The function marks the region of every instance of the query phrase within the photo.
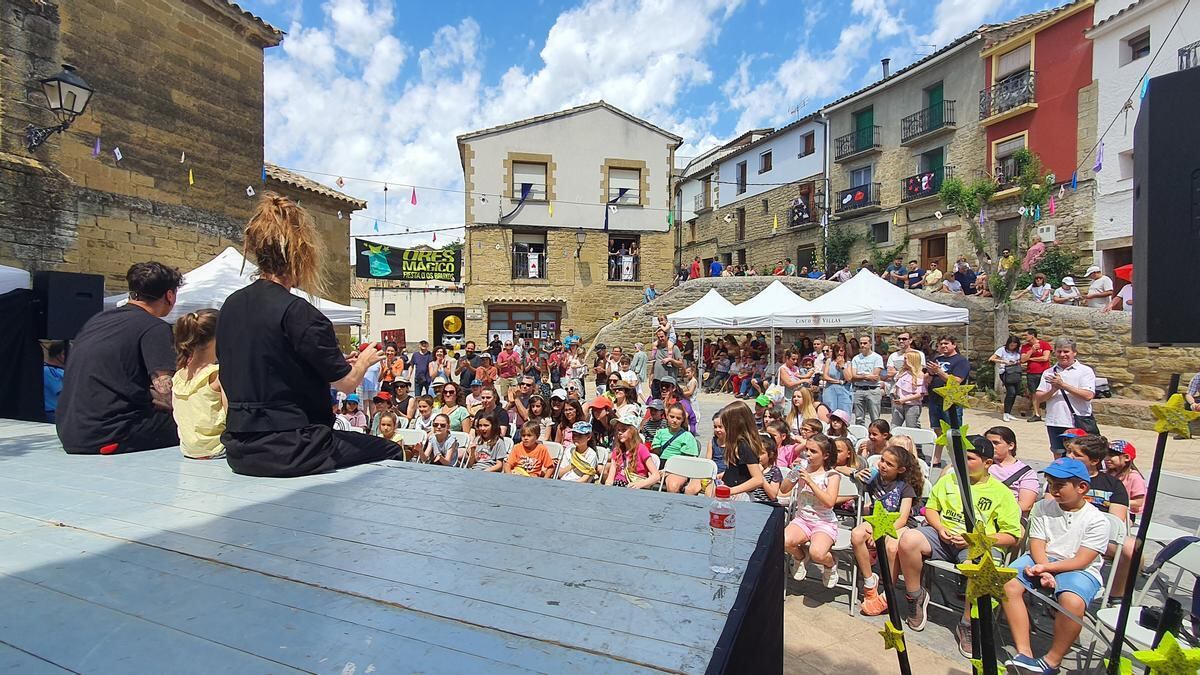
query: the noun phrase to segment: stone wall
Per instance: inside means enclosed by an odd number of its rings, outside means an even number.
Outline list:
[[[1100,314],[1097,310],[1079,307],[1049,306],[1019,300],[1012,303],[1010,314],[1010,332],[1018,333],[1027,327],[1034,327],[1048,342],[1063,335],[1077,340],[1080,361],[1094,368],[1098,376],[1108,378],[1115,395],[1145,401],[1162,401],[1172,373],[1194,373],[1200,370],[1200,349],[1176,347],[1153,348],[1130,345],[1130,317],[1123,313]],[[679,311],[699,299],[713,287],[727,299],[736,304],[752,297],[773,281],[773,277],[743,277],[738,278],[700,279],[686,282],[648,305],[637,308],[600,332],[598,340],[610,345],[652,341],[651,316]],[[971,317],[967,354],[974,365],[984,363],[1003,339],[994,339],[992,303],[990,299],[980,299],[938,293],[922,295],[943,304],[968,308]],[[812,299],[835,287],[836,283],[784,277],[783,282],[801,297]],[[957,336],[961,345],[966,332],[962,326],[931,326],[915,330],[933,336],[945,333]],[[822,334],[819,330],[801,331],[812,336]],[[879,330],[879,334],[890,335],[897,331]],[[745,329],[719,332],[745,333]],[[693,337],[698,339],[699,330],[692,330]],[[706,337],[716,331],[706,331]]]

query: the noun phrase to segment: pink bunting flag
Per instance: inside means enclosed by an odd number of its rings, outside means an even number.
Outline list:
[[[94,146],[91,155],[94,158],[99,157],[101,150],[101,140],[98,136],[95,140]]]
[[[410,202],[413,206],[417,205],[417,196],[415,191],[415,187],[413,187],[411,193]]]
[[[1056,203],[1055,199],[1052,195],[1048,200],[1049,213],[1052,217],[1056,211]]]

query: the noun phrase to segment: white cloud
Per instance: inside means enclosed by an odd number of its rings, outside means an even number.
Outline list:
[[[934,11],[931,25],[935,28],[930,32],[922,36],[921,43],[935,45],[938,49],[971,30],[978,27],[997,15],[999,11],[1008,4],[1002,0],[940,0]]]

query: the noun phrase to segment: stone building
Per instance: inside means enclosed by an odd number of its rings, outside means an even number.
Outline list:
[[[1140,0],[1131,4],[1128,0],[1097,0],[1094,11],[1095,24],[1085,34],[1092,43],[1092,76],[1097,82],[1097,135],[1113,120],[1117,120],[1105,136],[1105,161],[1102,170],[1096,174],[1095,250],[1098,263],[1117,285],[1124,283],[1112,275],[1115,268],[1132,262],[1133,132],[1141,105],[1141,95],[1130,94],[1140,88],[1139,80],[1147,70],[1150,78],[1180,69],[1200,66],[1200,5],[1190,6],[1183,0]],[[1180,21],[1176,30],[1170,30],[1177,17]],[[1152,56],[1161,49],[1158,59]]]
[[[682,223],[679,236],[680,260],[685,267],[696,257],[700,257],[705,275],[714,256],[724,264],[750,265],[768,272],[780,261],[790,258],[797,267],[815,265],[820,257],[821,239],[820,197],[823,193],[825,128],[815,113],[776,130],[752,130],[688,164],[676,186],[677,221]]]
[[[458,143],[465,181],[465,338],[479,340],[505,330],[540,344],[572,328],[582,335],[593,335],[615,312],[624,313],[641,303],[643,288],[650,283],[666,290],[674,278],[674,234],[669,222],[674,154],[682,139],[602,101],[459,136]]]
[[[7,0],[0,4],[0,197],[0,263],[28,268],[104,274],[110,293],[123,290],[125,273],[132,262],[155,259],[189,271],[231,245],[237,246],[256,199],[246,192],[275,188],[300,199],[316,216],[332,254],[345,261],[350,211],[358,203],[305,179],[278,174],[264,179],[263,136],[263,51],[280,43],[284,33],[226,0],[67,2],[47,0]],[[64,133],[55,134],[32,151],[25,146],[25,126],[47,127],[55,124],[38,81],[58,72],[68,62],[96,90],[85,110]],[[348,277],[334,273],[338,287],[329,295],[340,303],[348,300]]]

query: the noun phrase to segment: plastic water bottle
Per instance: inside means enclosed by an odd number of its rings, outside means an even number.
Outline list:
[[[735,511],[728,486],[720,485],[715,488],[715,498],[709,509],[709,521],[711,544],[709,557],[710,569],[717,574],[731,574],[736,570],[733,554],[735,531]]]

